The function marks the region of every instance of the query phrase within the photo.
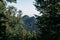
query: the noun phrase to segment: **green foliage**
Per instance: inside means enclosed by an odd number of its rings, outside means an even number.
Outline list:
[[[9,2],[16,2],[16,0],[6,0]]]
[[[13,6],[9,6],[8,9],[9,13],[11,16],[15,16],[17,12],[17,9]]]
[[[36,0],[36,4],[35,5],[37,9],[38,10],[43,13],[47,13],[45,12],[49,13],[51,11],[55,13],[60,12],[60,0]]]
[[[60,20],[59,22],[60,18],[60,0],[35,0],[36,2],[35,1],[35,6],[40,13],[42,13],[42,15],[37,17],[37,24],[40,29],[40,39],[43,40],[60,40],[60,31],[59,33],[60,29]]]
[[[6,30],[6,34],[7,36],[6,37],[8,40],[19,40],[20,36],[18,35],[23,35],[21,37],[25,35],[20,34],[20,31],[23,32],[22,27],[23,29],[23,21],[21,17],[19,19],[18,16],[15,16],[17,12],[16,8],[12,6],[9,6],[7,12],[8,13],[10,13],[6,16],[8,17],[8,21],[6,25],[7,25]],[[18,12],[18,14],[19,14],[19,13]],[[10,38],[10,36],[11,36],[11,37]],[[16,36],[16,39],[15,38]]]
[[[35,38],[36,35],[35,35],[37,33],[33,32],[32,33],[27,31],[27,30],[24,28],[24,23],[23,20],[21,16],[22,15],[22,11],[21,10],[17,11],[17,9],[14,6],[8,6],[8,7],[6,7],[7,6],[7,2],[10,2],[11,3],[11,2],[16,2],[16,0],[0,0],[0,40],[34,40],[32,39],[34,37]],[[17,14],[17,12],[19,13]],[[17,17],[16,14],[17,14]],[[7,1],[7,2],[6,2]]]
[[[6,39],[6,27],[7,27],[7,25],[9,26],[7,23],[9,23],[8,19],[9,20],[9,19],[6,14],[8,14],[8,13],[6,13],[8,11],[6,10],[6,4],[7,4],[6,1],[3,0],[0,0],[0,40],[8,40]],[[7,25],[6,24],[7,24]]]

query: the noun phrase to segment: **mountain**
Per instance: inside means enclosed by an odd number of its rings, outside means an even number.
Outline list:
[[[23,18],[25,28],[27,29],[25,30],[31,31],[36,30],[36,18],[34,16],[30,17],[27,15],[25,15],[21,18]]]

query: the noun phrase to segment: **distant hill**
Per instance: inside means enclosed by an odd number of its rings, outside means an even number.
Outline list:
[[[30,17],[27,15],[25,15],[21,18],[23,18],[25,28],[27,29],[25,30],[31,31],[36,30],[36,18],[34,16]]]

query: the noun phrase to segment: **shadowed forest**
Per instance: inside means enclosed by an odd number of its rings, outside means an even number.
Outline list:
[[[31,17],[30,17],[27,15],[22,16],[23,11],[22,13],[23,10],[17,10],[17,8],[13,6],[9,6],[11,5],[7,6],[7,2],[14,3],[18,3],[16,1],[18,0],[0,0],[0,40],[60,40],[60,0],[35,0],[33,3],[33,4],[35,7],[38,12],[39,10],[39,15],[35,15]]]

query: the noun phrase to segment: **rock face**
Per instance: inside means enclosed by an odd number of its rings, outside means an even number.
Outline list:
[[[30,17],[26,15],[24,16],[23,17],[24,25],[27,31],[28,30],[29,31],[36,30],[36,18],[34,16]]]

